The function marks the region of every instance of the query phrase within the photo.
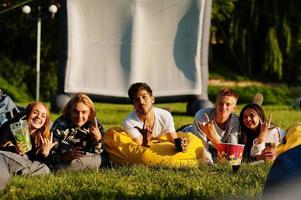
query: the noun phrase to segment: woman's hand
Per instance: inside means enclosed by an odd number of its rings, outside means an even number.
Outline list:
[[[260,159],[265,160],[271,160],[273,161],[276,157],[276,148],[268,147],[263,150],[262,151],[260,157]]]
[[[53,146],[57,144],[57,142],[53,142],[53,134],[51,131],[50,138],[51,139],[45,138],[44,138],[40,135],[41,142],[42,142],[41,150],[42,156],[43,154],[45,158],[46,157],[50,154],[49,153]]]
[[[272,117],[270,115],[268,119],[269,120],[262,122],[260,119],[260,133],[258,137],[257,136],[257,140],[256,143],[259,144],[263,143],[265,140],[267,134],[270,127]]]
[[[25,154],[27,149],[27,145],[23,143],[19,143],[21,144],[17,144],[16,147],[17,153],[20,155],[24,155]]]
[[[99,142],[102,138],[102,136],[99,130],[97,120],[95,117],[94,121],[90,127],[90,132],[91,136],[95,139],[96,142]]]

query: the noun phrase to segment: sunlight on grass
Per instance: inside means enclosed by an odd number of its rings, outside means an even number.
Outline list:
[[[237,174],[233,174],[229,166],[215,165],[203,165],[196,169],[184,168],[151,167],[141,166],[119,167],[79,172],[61,172],[39,177],[25,177],[15,176],[5,190],[0,192],[0,199],[144,199],[142,200],[151,199],[260,199],[262,190],[266,176],[271,164],[251,165],[243,164]],[[122,120],[133,110],[132,105],[126,104],[117,104],[95,103],[97,114],[104,126],[105,131],[114,126],[122,126]],[[301,120],[301,112],[288,106],[264,106],[267,116],[271,115],[274,123],[284,129]],[[155,106],[169,110],[173,114],[176,129],[183,125],[192,123],[194,117],[186,115],[186,103],[171,103],[169,104],[156,104]],[[52,114],[51,118],[53,122],[59,115],[56,114]],[[238,114],[244,105],[239,105],[236,113]]]
[[[240,198],[259,198],[261,194],[262,189],[268,169],[270,168],[270,164],[262,164],[257,166],[243,165],[238,173],[234,174],[229,166],[218,165],[210,166],[205,165],[198,168],[184,168],[148,167],[139,165],[127,167],[121,167],[96,170],[89,170],[82,172],[62,172],[45,176],[33,177],[14,177],[9,186],[0,194],[3,199],[95,199],[168,199],[217,199]]]

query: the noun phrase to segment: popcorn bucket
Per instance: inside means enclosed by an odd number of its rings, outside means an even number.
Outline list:
[[[218,159],[220,163],[225,163],[231,165],[231,166],[236,165],[240,165],[241,163],[243,153],[244,149],[244,145],[242,144],[237,144],[223,143],[219,143],[217,147],[218,155]]]

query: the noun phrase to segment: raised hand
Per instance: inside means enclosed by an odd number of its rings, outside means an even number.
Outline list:
[[[97,119],[95,118],[91,126],[90,127],[90,133],[94,139],[98,142],[102,139],[102,136],[99,130],[98,123],[97,124]]]
[[[207,121],[203,123],[199,121],[197,123],[198,129],[202,131],[213,144],[215,146],[220,142],[217,137],[217,132],[213,123],[213,121],[210,121],[209,117],[207,113],[205,113],[206,120]]]
[[[57,144],[57,142],[53,142],[53,134],[51,131],[50,135],[50,139],[47,138],[43,138],[40,134],[40,139],[42,143],[42,148],[41,146],[42,150],[41,148],[42,151],[41,152],[46,158],[49,154],[49,153],[53,146]]]
[[[272,119],[271,115],[270,115],[267,121],[262,122],[261,118],[260,121],[260,131],[262,132],[267,131],[270,127],[271,123],[271,119]]]
[[[272,118],[273,117],[269,116],[268,120],[263,122],[262,121],[261,119],[259,123],[260,129],[260,133],[258,137],[257,136],[257,140],[256,143],[259,144],[264,142],[269,129],[271,124],[271,120]]]
[[[148,126],[145,125],[145,122],[143,128],[141,128],[137,126],[133,127],[135,128],[141,133],[142,137],[142,146],[144,146],[148,147],[148,143],[149,141],[152,137],[152,127]]]

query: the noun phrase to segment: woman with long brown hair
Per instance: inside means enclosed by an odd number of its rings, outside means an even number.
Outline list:
[[[279,144],[282,140],[285,134],[285,132],[271,122],[271,117],[266,118],[265,113],[263,109],[260,105],[253,103],[244,106],[241,111],[239,119],[241,127],[242,141],[245,145],[244,154],[244,158],[251,161],[256,160],[275,160],[276,156],[275,146]]]

